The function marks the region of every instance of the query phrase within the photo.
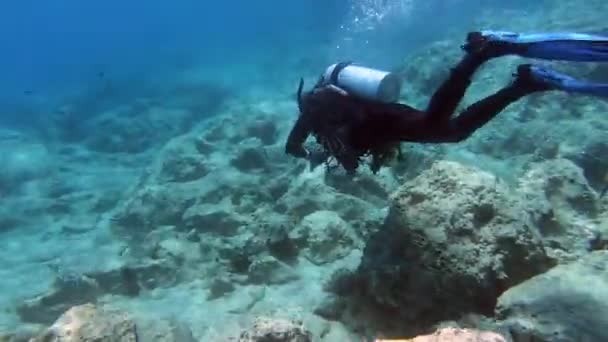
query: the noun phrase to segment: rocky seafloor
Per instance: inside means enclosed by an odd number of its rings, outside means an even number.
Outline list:
[[[321,167],[313,168],[284,154],[284,143],[296,113],[291,88],[281,92],[253,98],[221,97],[222,92],[209,90],[208,99],[187,106],[138,98],[78,121],[78,108],[62,107],[50,116],[45,135],[7,130],[0,131],[0,191],[4,203],[0,209],[0,293],[0,341],[366,341],[373,337],[412,337],[440,330],[434,340],[460,341],[476,330],[448,330],[454,328],[480,330],[479,339],[518,341],[608,341],[608,198],[600,196],[608,180],[607,102],[593,98],[555,93],[532,96],[513,105],[466,142],[455,145],[424,146],[404,144],[404,158],[374,175],[364,166],[353,179]],[[565,3],[536,14],[488,12],[476,25],[521,30],[593,30],[601,28],[608,5],[598,1]],[[413,53],[400,71],[408,81],[403,100],[421,107],[460,55],[461,31],[453,39],[434,43]],[[505,84],[521,58],[505,58],[491,62],[480,72],[463,106]],[[557,64],[562,69],[584,78],[608,78],[607,66]]]

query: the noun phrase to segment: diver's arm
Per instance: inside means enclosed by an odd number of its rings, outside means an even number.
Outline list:
[[[289,135],[286,143],[285,152],[298,158],[308,158],[309,153],[303,146],[311,131],[308,121],[304,115],[300,115]]]

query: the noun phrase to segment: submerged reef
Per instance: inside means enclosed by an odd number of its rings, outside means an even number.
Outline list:
[[[383,227],[368,240],[361,263],[354,278],[358,283],[354,289],[356,298],[368,299],[389,315],[400,315],[399,324],[407,326],[427,325],[444,320],[454,319],[465,313],[491,314],[497,299],[503,291],[549,268],[555,264],[546,254],[540,237],[534,229],[528,217],[522,215],[522,204],[492,175],[451,162],[438,162],[426,172],[406,183],[393,194],[391,207]]]
[[[590,340],[599,341],[606,340],[608,336],[605,330],[608,309],[605,304],[608,289],[605,284],[608,279],[607,265],[608,255],[607,251],[597,251],[583,257],[579,260],[556,267],[521,284],[510,289],[500,297],[496,310],[496,314],[502,325],[507,327],[516,340],[535,339],[546,341],[569,341]]]
[[[161,102],[149,97],[123,98],[112,106],[96,104],[91,97],[67,106],[50,116],[45,135],[0,131],[0,159],[6,172],[0,173],[0,232],[6,242],[0,252],[0,292],[8,295],[0,297],[0,341],[231,341],[254,342],[363,341],[375,338],[400,338],[415,341],[465,341],[470,337],[485,341],[607,341],[608,293],[608,197],[600,196],[608,181],[608,164],[605,160],[608,104],[593,98],[556,93],[530,96],[514,104],[468,140],[460,144],[431,146],[403,144],[404,157],[374,174],[364,166],[353,178],[322,165],[310,170],[308,163],[285,156],[284,143],[297,111],[291,89],[257,98],[242,98],[213,85],[195,84],[164,92],[173,101]],[[605,1],[559,3],[540,14],[487,12],[475,23],[481,27],[520,30],[587,30],[603,28],[597,16],[608,9]],[[399,70],[408,85],[403,101],[421,108],[461,55],[461,32],[413,52]],[[520,59],[509,57],[490,62],[480,71],[461,108],[507,84]],[[604,66],[555,64],[575,76],[600,79],[608,74]],[[79,111],[90,111],[80,123],[77,119]]]

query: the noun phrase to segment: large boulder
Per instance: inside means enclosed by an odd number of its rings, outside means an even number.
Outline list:
[[[114,230],[121,235],[134,236],[143,236],[161,226],[166,225],[180,226],[184,225],[182,218],[187,209],[195,203],[197,195],[193,193],[190,185],[185,183],[180,183],[168,185],[151,183],[152,184],[144,184],[130,193],[126,200],[119,204],[114,213]]]
[[[516,342],[522,341],[549,341],[553,342],[578,341],[608,341],[608,266],[608,251],[596,251],[574,262],[558,266],[543,274],[522,283],[508,290],[499,298],[496,313],[497,318],[502,321],[502,325],[509,329]]]
[[[131,316],[125,312],[116,310],[97,307],[92,304],[88,303],[78,306],[74,306],[61,315],[50,327],[39,333],[37,337],[26,340],[32,342],[133,342],[137,341],[156,342],[192,342],[196,341],[188,325],[183,322],[175,320],[149,320]],[[14,338],[14,342],[23,341]]]
[[[348,255],[357,245],[361,245],[361,242],[354,233],[352,228],[337,214],[332,211],[317,211],[306,216],[291,234],[291,238],[297,241],[302,241],[301,244],[305,246],[304,256],[312,262],[319,265],[333,262]]]
[[[189,182],[197,180],[204,177],[209,172],[209,168],[204,151],[201,151],[198,146],[199,140],[191,136],[185,135],[169,141],[162,151],[161,156],[157,162],[156,170],[158,170],[157,179],[160,182]]]
[[[453,162],[441,161],[418,177],[406,183],[392,195],[392,205],[384,226],[370,238],[365,248],[361,264],[355,274],[333,284],[342,292],[355,292],[373,306],[382,308],[381,312],[390,312],[392,322],[415,322],[421,326],[430,325],[443,320],[454,319],[465,313],[472,312],[492,314],[497,298],[508,288],[550,268],[555,262],[546,255],[540,237],[518,198],[511,194],[505,184],[500,182],[491,174]]]
[[[506,338],[496,333],[488,331],[480,331],[469,329],[443,328],[431,334],[416,337],[412,339],[402,340],[405,342],[473,342],[471,341],[480,342],[507,342]]]
[[[254,258],[251,262],[248,268],[248,282],[254,284],[261,284],[278,285],[287,283],[299,279],[299,277],[292,268],[271,256],[263,256],[265,255]]]
[[[286,319],[282,319],[263,317],[258,317],[253,323],[251,327],[244,331],[243,331],[238,340],[240,342],[311,342],[312,340],[311,333],[304,328],[301,323]]]
[[[539,229],[549,253],[562,260],[575,259],[582,255],[587,253],[590,248],[590,242],[598,235],[597,220],[600,213],[600,205],[598,196],[586,180],[582,169],[569,160],[563,159],[554,159],[530,165],[529,169],[519,180],[518,193],[522,195],[528,212],[534,223]]]
[[[573,146],[569,149],[565,149],[564,153],[564,157],[570,159],[583,169],[585,177],[593,187],[599,190],[603,189],[608,182],[608,160],[602,157],[608,153],[608,143],[605,141],[608,136],[605,132],[607,127],[603,127],[603,131],[599,134],[589,134],[589,130],[584,130],[589,136],[588,140]]]
[[[33,340],[36,342],[136,342],[138,338],[136,327],[134,322],[125,313],[121,312],[108,311],[96,308],[92,303],[79,306],[73,307],[62,315],[58,320],[39,337]]]
[[[128,266],[120,265],[103,270],[98,270],[84,274],[62,270],[56,270],[55,278],[52,286],[45,292],[24,300],[15,308],[22,322],[48,324],[71,307],[91,303],[95,303],[102,297],[106,295],[112,295],[132,297],[138,296],[142,290],[174,285],[177,277],[178,267],[165,260],[142,260],[140,263]]]
[[[382,207],[366,200],[366,198],[374,196],[367,192],[363,193],[353,194],[340,191],[341,186],[330,186],[331,183],[324,180],[324,169],[318,168],[311,172],[303,172],[294,176],[282,193],[273,209],[277,212],[288,215],[298,221],[301,220],[308,215],[318,211],[332,211],[338,214],[341,218],[347,222],[357,222],[364,227],[369,222],[380,223],[384,214]]]

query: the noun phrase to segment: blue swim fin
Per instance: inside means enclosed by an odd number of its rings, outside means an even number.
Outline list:
[[[535,83],[544,85],[549,89],[561,90],[566,92],[583,94],[608,98],[608,83],[595,83],[576,79],[572,77],[543,66],[537,65],[529,65],[527,67],[530,80]],[[521,78],[523,76],[521,69],[518,71]]]
[[[573,61],[580,62],[601,62],[608,61],[608,35],[603,35],[579,33],[534,33],[528,34],[500,31],[492,31],[486,30],[479,33],[489,41],[508,43],[514,47],[514,53],[523,57],[551,60]]]

